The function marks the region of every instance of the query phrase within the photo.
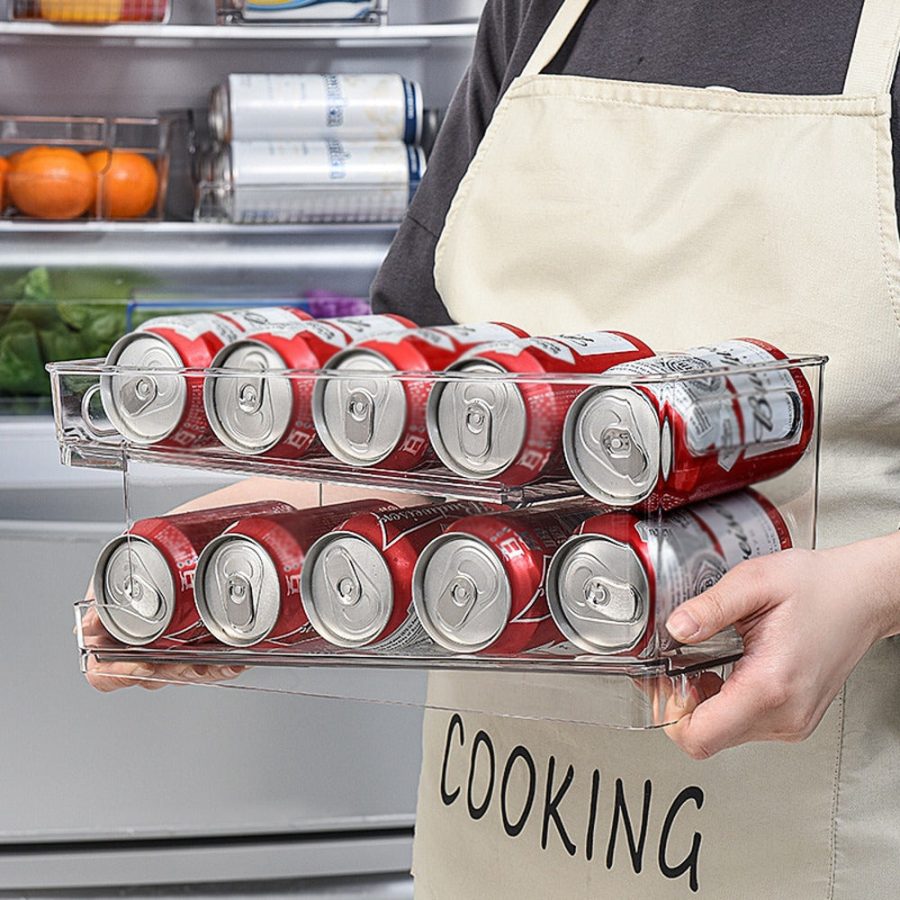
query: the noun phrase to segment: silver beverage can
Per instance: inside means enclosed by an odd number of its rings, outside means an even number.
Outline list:
[[[103,550],[97,562],[94,575],[97,612],[102,624],[110,635],[127,645],[140,646],[152,643],[163,634],[172,618],[177,598],[176,584],[169,564],[160,550],[148,539],[133,535],[124,535],[114,539]]]
[[[421,86],[396,74],[231,74],[224,83],[214,88],[210,100],[209,123],[214,136],[222,143],[257,141],[319,141],[335,139],[346,141],[396,141],[412,145],[421,144],[424,117]]]
[[[605,513],[587,520],[553,557],[547,575],[547,599],[555,624],[571,643],[587,652],[647,657],[676,646],[664,626],[674,608],[713,586],[729,570],[744,560],[784,550],[792,544],[787,524],[774,506],[759,494],[748,490],[647,518],[624,512]]]
[[[802,372],[786,365],[783,352],[757,339],[741,339],[616,366],[606,374],[625,376],[640,383],[630,386],[598,385],[583,392],[568,411],[563,432],[564,451],[569,470],[586,492],[601,501],[620,508],[639,504],[669,508],[734,491],[782,473],[801,459],[812,437],[815,409],[811,390]],[[642,376],[652,379],[641,385]]]
[[[488,507],[471,501],[419,506],[380,512],[376,511],[354,515],[333,532],[322,537],[310,548],[301,577],[301,592],[304,607],[317,632],[331,644],[348,648],[366,648],[383,652],[413,652],[432,646],[417,616],[412,603],[412,574],[419,555],[429,542],[460,518],[481,513]]]
[[[215,191],[227,217],[233,222],[247,224],[394,222],[401,221],[425,171],[425,157],[421,149],[399,142],[346,142],[334,139],[326,141],[264,141],[236,142],[222,149],[213,162]]]
[[[179,373],[180,368],[206,369],[221,349],[244,333],[264,327],[309,320],[309,315],[295,308],[262,307],[217,313],[163,316],[149,320],[113,344],[105,364],[125,371],[101,374],[100,390],[105,413],[119,433],[134,444],[187,448],[212,443],[212,436],[203,408],[203,375]]]
[[[331,23],[374,23],[383,18],[387,10],[387,0],[306,0],[298,3],[298,0],[232,0],[232,4],[239,12],[244,21],[256,23],[272,22]]]
[[[378,335],[410,329],[414,323],[402,317],[390,315],[371,315],[297,322],[250,333],[223,348],[213,361],[212,367],[223,372],[207,379],[204,388],[204,402],[207,418],[218,439],[227,447],[243,455],[268,454],[290,458],[299,458],[315,447],[321,450],[316,441],[312,410],[312,399],[316,378],[313,373],[323,367],[334,356],[354,342]],[[267,374],[279,370],[298,370],[291,376]],[[234,374],[223,374],[234,369]]]

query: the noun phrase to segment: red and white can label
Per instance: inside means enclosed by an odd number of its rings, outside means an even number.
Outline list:
[[[730,570],[745,560],[772,554],[790,546],[790,539],[780,515],[771,513],[749,493],[728,496],[720,500],[712,500],[667,513],[661,526],[652,520],[643,520],[634,527],[649,548],[655,571],[657,621],[664,622],[676,607],[709,589]]]

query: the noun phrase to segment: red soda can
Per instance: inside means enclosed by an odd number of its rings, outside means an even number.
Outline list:
[[[195,574],[199,555],[205,546],[233,523],[251,516],[262,516],[294,510],[288,503],[265,501],[189,512],[139,520],[128,532],[113,539],[102,551],[96,565],[93,580],[96,606],[99,619],[110,635],[125,644],[136,646],[150,645],[171,648],[210,640],[210,635],[198,615],[194,600]]]
[[[588,519],[556,553],[547,574],[547,593],[550,610],[557,627],[573,645],[589,653],[623,655],[636,658],[653,656],[677,646],[664,626],[675,607],[709,589],[730,569],[745,560],[777,552],[793,546],[788,527],[776,507],[756,491],[744,491],[671,511],[659,517],[642,518],[630,512],[610,512]]]
[[[583,392],[569,410],[564,432],[564,447],[569,469],[586,493],[605,503],[616,507],[670,508],[739,489],[782,473],[799,461],[809,445],[815,429],[815,405],[810,385],[800,369],[777,364],[788,357],[779,349],[756,339],[738,339],[673,355],[661,356],[620,366],[608,373],[662,380],[630,386],[598,385]]]
[[[170,0],[123,0],[121,14],[118,21],[125,22],[146,22],[161,23],[165,22],[169,14]]]
[[[294,322],[311,318],[307,313],[294,308],[263,307],[256,309],[162,317],[150,320],[116,342],[107,356],[105,364],[139,371],[101,375],[100,387],[104,410],[117,431],[131,443],[140,446],[156,445],[173,448],[186,448],[209,445],[215,441],[204,411],[203,396],[205,376],[201,374],[155,374],[154,369],[206,369],[223,346],[248,331],[264,327],[269,323]]]
[[[544,575],[552,556],[583,521],[598,513],[598,504],[586,501],[473,516],[454,523],[422,551],[412,577],[414,607],[427,634],[441,647],[457,653],[486,653],[508,655],[564,643],[564,639],[550,616],[544,586]]]
[[[568,407],[588,385],[584,383],[542,380],[500,378],[505,373],[527,376],[599,374],[616,365],[654,355],[644,342],[620,332],[594,332],[578,335],[525,339],[474,351],[450,367],[449,371],[469,374],[471,378],[441,381],[431,394],[428,409],[428,430],[433,446],[444,465],[465,478],[493,480],[509,486],[528,484],[545,475],[558,475],[565,471],[562,443],[563,424]]]
[[[406,652],[432,645],[412,607],[412,586],[413,570],[420,553],[428,543],[461,518],[481,513],[492,507],[476,502],[457,502],[412,507],[384,512],[370,512],[354,515],[333,531],[320,538],[309,551],[302,575],[302,594],[304,609],[319,635],[331,644],[343,647],[375,649],[385,652]]]
[[[301,603],[300,580],[309,549],[317,539],[353,514],[397,509],[391,502],[373,499],[255,516],[238,521],[209,543],[200,555],[195,578],[195,605],[205,625],[216,639],[232,647],[281,648],[318,640]]]
[[[314,394],[314,415],[318,433],[327,450],[338,459],[353,466],[367,466],[406,471],[433,459],[427,433],[426,418],[427,401],[436,380],[430,373],[441,371],[472,349],[489,342],[519,338],[526,334],[521,329],[501,323],[428,328],[386,336],[354,345],[332,359],[327,368],[346,377],[321,379]],[[426,377],[390,378],[385,373],[428,373]]]
[[[411,320],[395,315],[372,315],[368,316],[312,320],[250,333],[224,347],[213,360],[212,368],[224,370],[241,370],[239,375],[212,375],[206,379],[204,398],[206,415],[215,434],[224,445],[241,454],[285,458],[300,458],[319,448],[312,416],[312,397],[316,372],[342,350],[354,342],[375,336],[407,331],[416,327]],[[308,370],[311,375],[271,376],[269,370]]]

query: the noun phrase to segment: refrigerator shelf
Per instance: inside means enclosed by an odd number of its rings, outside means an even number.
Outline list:
[[[740,639],[731,631],[694,648],[677,650],[645,661],[597,656],[563,657],[544,652],[514,656],[484,655],[462,656],[436,651],[434,655],[400,656],[328,647],[326,651],[304,652],[300,649],[248,650],[209,644],[175,649],[129,647],[119,644],[100,629],[94,601],[75,603],[77,643],[82,671],[99,680],[103,678],[182,685],[202,685],[225,689],[305,696],[430,709],[442,709],[515,718],[537,718],[616,728],[646,730],[674,724],[700,701],[718,691],[742,654]],[[424,679],[397,679],[397,673],[455,673],[463,680],[490,677],[490,691],[464,691],[464,700],[444,696],[443,680],[428,690]],[[503,687],[515,688],[526,676],[530,694],[527,703]],[[340,673],[363,669],[368,677],[345,680]],[[577,697],[577,706],[568,709],[565,698]]]
[[[4,21],[0,18],[0,45],[39,41],[52,42],[72,42],[102,45],[125,45],[136,49],[162,47],[209,49],[244,46],[289,45],[337,50],[362,49],[369,51],[407,51],[418,53],[436,45],[472,41],[476,35],[477,23],[394,25],[283,25],[275,26],[244,24],[240,26],[156,24],[62,25],[38,21]]]

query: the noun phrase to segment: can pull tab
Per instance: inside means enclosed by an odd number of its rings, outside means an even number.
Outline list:
[[[256,615],[252,584],[246,575],[238,573],[227,575],[225,582],[225,608],[226,616],[230,625],[238,631],[250,631],[255,623]]]
[[[584,601],[588,611],[600,618],[619,623],[626,624],[637,622],[641,617],[640,597],[634,585],[605,576],[592,576],[585,581],[583,588]]]
[[[107,595],[110,600],[110,605],[125,613],[129,613],[147,623],[156,623],[162,620],[165,610],[165,606],[162,593],[155,584],[151,575],[144,568],[137,556],[132,556],[123,579],[120,584],[107,584]]]
[[[132,416],[137,416],[144,412],[157,398],[159,394],[159,387],[155,379],[147,375],[141,375],[125,382],[122,388],[120,403],[125,412]]]
[[[615,460],[615,468],[619,473],[632,478],[637,478],[645,471],[649,463],[647,456],[642,447],[633,440],[633,430],[628,426],[617,423],[606,426],[601,435],[601,445],[605,453],[611,460]]]
[[[266,389],[264,378],[242,378],[236,386],[236,399],[238,408],[245,414],[250,415],[258,413],[262,406]]]
[[[471,398],[466,401],[460,426],[460,444],[465,455],[471,458],[484,458],[489,454],[492,446],[493,415],[489,404],[481,398]]]
[[[345,407],[345,429],[347,438],[351,443],[366,445],[371,441],[374,433],[375,403],[373,393],[363,388],[357,387],[350,390]]]
[[[365,605],[361,603],[365,594],[374,587],[353,561],[350,553],[344,547],[334,547],[326,552],[323,562],[325,579],[330,588],[337,610],[350,624],[360,615],[367,616]]]
[[[472,611],[478,598],[478,587],[474,578],[466,573],[461,572],[450,580],[440,595],[436,605],[436,613],[447,627],[454,630],[461,628]]]

